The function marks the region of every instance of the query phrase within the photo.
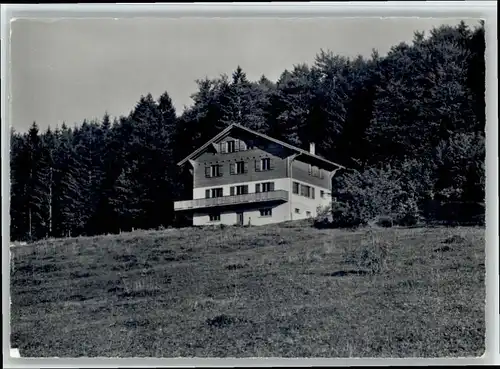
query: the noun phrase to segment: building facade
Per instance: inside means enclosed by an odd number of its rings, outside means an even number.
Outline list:
[[[327,206],[332,202],[331,191],[332,177],[341,165],[331,162],[315,154],[315,146],[311,143],[310,150],[306,151],[244,127],[233,124],[177,164],[188,166],[193,178],[193,186],[192,199],[174,202],[175,212],[186,212],[192,216],[193,225],[223,224],[260,225],[307,218],[316,216],[318,208]]]

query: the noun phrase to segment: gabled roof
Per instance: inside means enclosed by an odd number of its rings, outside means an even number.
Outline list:
[[[238,124],[233,123],[196,150],[189,155],[178,163],[177,165],[181,166],[198,155],[202,153],[212,144],[222,138],[226,136],[235,128],[240,129],[246,132],[282,146],[294,151],[298,154],[313,158],[317,160],[321,161],[330,165],[336,166],[340,168],[346,168],[339,164],[330,161],[318,155],[312,154],[308,151],[299,148],[282,141],[278,140],[266,135],[242,126]]]

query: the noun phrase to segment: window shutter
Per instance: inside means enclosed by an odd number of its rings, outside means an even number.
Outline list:
[[[239,141],[240,147],[240,151],[244,151],[248,148],[246,148],[246,143],[242,140]]]
[[[274,168],[274,162],[273,158],[269,158],[269,170],[273,170]]]
[[[312,171],[312,167],[310,163],[308,166],[308,174],[311,175]]]
[[[270,182],[270,191],[274,191],[275,190],[275,186],[274,182]]]
[[[260,192],[260,184],[256,184],[255,187],[255,192],[258,193]]]
[[[244,185],[243,188],[243,194],[248,194],[248,185]]]
[[[205,192],[205,198],[210,198],[210,191],[208,188]]]
[[[206,168],[205,166],[205,177],[211,177],[211,168],[207,166]]]
[[[218,165],[219,175],[218,174],[219,177],[223,176],[223,165],[220,164]]]
[[[312,199],[315,199],[315,189],[313,186],[311,189],[311,193]]]
[[[225,142],[221,142],[220,145],[220,149],[221,153],[226,153],[227,151],[227,143]]]
[[[255,160],[255,171],[261,171],[261,161],[262,160],[259,159]]]
[[[230,196],[234,196],[235,192],[235,187],[230,187]]]
[[[234,151],[237,152],[239,151],[239,140],[237,139],[236,138],[233,142],[234,147]]]
[[[231,175],[235,174],[235,167],[236,163],[229,163],[230,169],[230,173]]]
[[[248,163],[246,162],[244,162],[244,173],[248,173]]]

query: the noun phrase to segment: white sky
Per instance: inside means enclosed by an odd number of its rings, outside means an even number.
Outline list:
[[[427,31],[442,24],[457,25],[461,19],[415,18],[319,18],[299,19],[268,18],[254,19],[202,18],[162,19],[131,18],[118,20],[108,19],[19,20],[12,23],[11,53],[12,71],[12,124],[17,131],[24,131],[36,120],[42,129],[59,125],[64,121],[70,126],[85,119],[101,118],[106,110],[113,116],[127,115],[142,94],[152,93],[155,98],[165,91],[169,93],[180,115],[185,105],[191,105],[190,95],[196,91],[195,79],[207,77],[216,77],[223,73],[230,74],[240,64],[250,80],[257,79],[263,74],[274,81],[287,68],[299,63],[312,63],[316,54],[323,48],[344,56],[370,55],[372,48],[377,48],[382,56],[394,45],[402,41],[412,41],[414,31]],[[475,26],[479,21],[467,20],[468,25]]]

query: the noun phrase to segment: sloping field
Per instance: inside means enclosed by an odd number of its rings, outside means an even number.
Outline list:
[[[182,229],[124,234],[120,235],[45,241],[26,246],[12,247],[11,280],[12,347],[20,348],[22,356],[184,357],[335,357],[478,356],[484,353],[485,313],[484,228],[389,229],[370,231],[317,230],[306,226],[286,225],[250,228]]]

